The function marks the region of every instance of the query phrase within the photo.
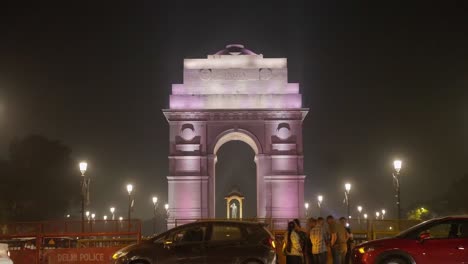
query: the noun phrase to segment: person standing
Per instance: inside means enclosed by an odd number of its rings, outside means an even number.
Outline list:
[[[310,232],[310,238],[312,245],[312,251],[314,264],[327,264],[327,253],[326,238],[326,234],[324,226],[324,219],[321,217],[319,217],[316,222],[316,223]]]
[[[286,234],[285,235],[285,242],[283,245],[283,252],[286,256],[286,264],[302,264],[303,253],[302,251],[300,239],[299,235],[296,231],[296,222],[292,221],[288,223],[288,230]]]
[[[347,220],[346,218],[342,217],[340,219],[340,223],[345,226],[345,229],[347,232],[348,237],[347,242],[347,252],[345,258],[345,263],[349,264],[350,262],[351,264],[351,250],[353,246],[353,236]]]
[[[313,258],[312,247],[312,243],[310,238],[311,230],[316,226],[317,222],[318,221],[314,218],[309,218],[307,222],[306,236],[306,241],[304,253],[305,263],[308,264],[316,264],[316,263]]]
[[[307,240],[309,240],[309,238],[306,231],[301,227],[301,224],[299,219],[294,219],[295,226],[295,230],[298,234],[300,238],[301,250],[302,248],[303,256],[303,262],[307,264],[309,263],[307,260],[307,254],[306,250],[307,246]]]
[[[333,261],[333,252],[331,247],[332,241],[333,239],[333,244],[336,240],[336,233],[332,234],[331,231],[334,230],[335,226],[335,221],[333,216],[332,215],[328,215],[326,219],[326,225],[325,230],[326,236],[327,256],[329,258]]]
[[[332,237],[331,242],[331,246],[333,258],[333,264],[344,264],[346,263],[346,259],[345,259],[347,251],[347,242],[349,237],[344,225],[340,221],[333,223],[330,227],[330,232]]]

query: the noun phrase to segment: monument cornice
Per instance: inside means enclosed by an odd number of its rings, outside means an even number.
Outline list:
[[[297,109],[250,109],[246,110],[240,109],[239,110],[233,109],[216,109],[202,110],[198,109],[190,110],[186,109],[182,110],[164,109],[162,110],[168,122],[169,121],[227,121],[225,120],[233,121],[237,120],[241,121],[252,120],[262,121],[277,120],[298,120],[303,121],[308,113],[309,108],[301,108]]]

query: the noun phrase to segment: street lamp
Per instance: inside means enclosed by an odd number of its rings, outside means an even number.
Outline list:
[[[79,163],[79,167],[81,174],[81,212],[82,232],[84,232],[85,211],[85,203],[89,203],[89,179],[86,175],[87,168],[88,166],[87,162],[83,162],[85,161]]]
[[[402,167],[402,161],[400,160],[395,160],[394,163],[393,162],[395,172],[393,173],[392,173],[395,190],[395,194],[397,207],[397,209],[398,226],[400,229],[401,213],[400,192],[400,171]]]
[[[130,230],[131,224],[130,226],[131,218],[132,201],[131,195],[133,190],[133,185],[131,184],[129,184],[125,187],[127,187],[128,197],[128,228],[130,232]]]
[[[164,206],[164,207],[166,211],[166,229],[167,229],[169,214],[169,205],[167,202]]]
[[[104,215],[103,218],[104,221],[107,221],[107,215]]]
[[[384,218],[386,211],[387,210],[383,209],[381,210],[382,214],[382,220],[384,220]]]
[[[322,212],[321,206],[323,201],[323,197],[322,195],[318,195],[317,198],[318,205],[319,209],[319,216],[321,216],[321,210]]]
[[[91,219],[94,221],[95,220],[95,216],[96,216],[93,212],[91,215]]]
[[[380,215],[380,212],[377,211],[376,214],[376,219],[377,221]]]
[[[87,220],[89,221],[90,219],[90,212],[88,211],[86,211],[86,214],[85,212]]]
[[[306,211],[305,213],[306,219],[308,216],[309,203],[306,202],[304,205]]]
[[[157,213],[158,199],[155,195],[153,198],[152,196],[152,201],[154,206],[153,209],[154,214],[153,225],[153,234],[157,233],[156,232],[156,221]]]
[[[114,216],[115,208],[116,207],[110,207],[110,211],[112,215],[112,220],[115,220],[115,214]]]
[[[365,217],[363,218],[367,220],[368,216],[367,214],[366,214],[362,215]]]
[[[360,220],[362,209],[363,209],[362,206],[357,206],[358,214],[358,221],[360,224]]]
[[[350,195],[351,185],[350,183],[346,183],[345,186],[345,199],[347,206],[347,213],[348,219],[351,218],[350,211],[350,197],[349,197]]]

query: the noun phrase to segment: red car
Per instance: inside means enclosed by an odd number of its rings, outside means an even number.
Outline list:
[[[396,237],[371,241],[359,245],[354,248],[352,255],[353,263],[358,264],[455,264],[468,263],[468,216],[466,217],[448,217],[430,220],[415,226],[397,235]]]

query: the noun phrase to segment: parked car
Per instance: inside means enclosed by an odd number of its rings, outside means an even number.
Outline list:
[[[355,247],[353,251],[353,263],[358,264],[424,264],[451,264],[468,263],[468,216],[463,217],[448,217],[429,220],[402,232],[395,237],[391,238],[376,240],[361,244]]]
[[[0,264],[13,264],[13,262],[10,258],[10,254],[8,248],[8,244],[2,243],[0,243]]]
[[[122,249],[113,254],[114,264],[168,264],[177,263],[206,264],[230,263],[243,264],[276,264],[277,259],[276,255],[274,238],[272,234],[267,230],[263,224],[255,222],[233,221],[200,221],[177,227],[146,241]]]

